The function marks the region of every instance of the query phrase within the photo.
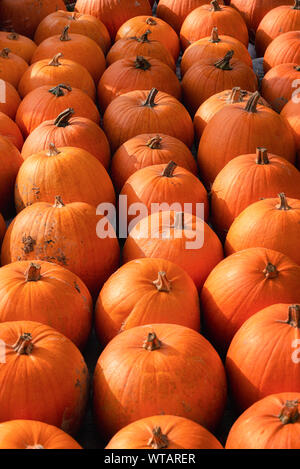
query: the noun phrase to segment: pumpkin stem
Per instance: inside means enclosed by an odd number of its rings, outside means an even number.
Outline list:
[[[157,280],[153,281],[152,283],[156,286],[157,290],[161,292],[165,292],[169,293],[171,290],[171,282],[167,279],[166,274],[167,273],[163,271],[159,271]]]
[[[6,59],[10,57],[7,57],[10,55],[8,54],[12,51],[8,48],[5,48],[1,50],[0,55],[1,57]]]
[[[59,154],[60,152],[56,147],[54,143],[50,143],[49,145],[49,149],[47,153],[47,156],[55,156]]]
[[[231,92],[226,101],[228,104],[232,104],[236,102],[242,102],[245,94],[244,90],[240,90],[242,89],[239,87],[235,87],[233,88],[232,88]]]
[[[61,196],[55,196],[55,202],[53,207],[57,208],[61,208],[65,206],[65,205],[62,200]]]
[[[299,10],[300,8],[300,0],[295,0],[294,6],[292,8],[296,10]]]
[[[16,343],[12,346],[13,350],[19,354],[20,355],[30,355],[33,349],[32,338],[31,334],[29,333],[23,333],[19,338]]]
[[[61,97],[64,96],[63,88],[64,89],[70,91],[72,91],[72,88],[68,85],[64,84],[60,84],[48,90],[51,93],[57,97]]]
[[[51,61],[50,61],[48,65],[51,66],[58,66],[63,65],[59,62],[59,58],[60,58],[64,55],[61,53],[59,53],[55,55]]]
[[[146,24],[153,26],[157,25],[157,23],[154,18],[149,17],[148,19],[147,17]]]
[[[37,281],[41,279],[40,270],[41,272],[41,265],[31,262],[29,267],[25,273],[26,278],[26,282]]]
[[[177,165],[174,161],[170,161],[165,168],[162,174],[163,177],[167,177],[169,178],[173,177],[174,170],[176,169]]]
[[[280,204],[276,205],[276,207],[278,210],[282,210],[286,211],[291,209],[292,208],[288,205],[286,197],[284,193],[283,193],[278,194],[278,195],[280,199]]]
[[[214,64],[215,66],[216,67],[223,70],[232,70],[232,68],[230,64],[230,60],[231,60],[234,54],[234,52],[232,49],[225,54],[224,58],[221,59]]]
[[[158,89],[154,88],[152,88],[148,95],[148,96],[146,100],[143,104],[143,106],[147,106],[152,108],[152,107],[156,106],[155,101],[154,103],[155,98],[158,93]]]
[[[15,33],[16,32],[11,32],[11,33],[7,35],[7,39],[12,40],[18,40],[19,38],[19,34]]]
[[[167,436],[162,433],[161,427],[154,427],[152,431],[152,436],[149,440],[148,442],[148,446],[150,446],[154,449],[163,449],[168,447],[168,440]]]
[[[161,348],[161,342],[157,337],[154,331],[153,333],[148,333],[147,339],[145,340],[143,344],[143,348],[149,351],[153,351]]]
[[[221,41],[218,34],[218,29],[217,27],[213,27],[211,34],[210,40],[209,41],[213,43],[217,43]]]
[[[32,449],[30,450],[39,449],[46,449],[40,444],[34,444],[36,445],[28,446],[27,445],[26,449]]]
[[[261,96],[260,95],[258,91],[257,91],[251,95],[246,104],[245,109],[248,112],[256,113],[257,111],[257,104]]]
[[[293,327],[300,329],[300,307],[297,303],[296,305],[293,305],[289,306],[288,313],[288,318],[287,323]]]
[[[280,413],[279,418],[281,421],[283,425],[294,423],[298,422],[300,417],[298,409],[299,401],[297,400],[286,400],[284,404]]]
[[[300,71],[300,66],[298,65],[297,65],[293,68],[297,71]]]
[[[74,113],[74,109],[72,108],[68,108],[59,114],[57,118],[55,119],[54,124],[55,126],[60,127],[65,127],[69,125],[69,121],[71,117]]]
[[[256,163],[261,165],[265,165],[270,163],[268,158],[267,149],[262,147],[257,147],[256,150]]]
[[[209,3],[212,5],[214,11],[221,11],[221,8],[217,0],[213,0]]]
[[[148,35],[152,33],[152,32],[149,28],[147,31],[138,38],[133,38],[135,39],[139,42],[143,43],[148,42],[150,42],[148,36]]]
[[[161,145],[162,137],[161,137],[158,135],[154,137],[150,138],[146,144],[149,148],[154,149],[160,149],[161,147]]]
[[[137,56],[135,62],[135,68],[137,69],[141,69],[141,70],[145,71],[151,68],[151,64],[142,56]]]
[[[267,279],[272,279],[277,277],[278,275],[278,271],[276,267],[276,266],[269,262],[268,263],[263,271],[264,274]]]
[[[184,212],[176,212],[175,217],[173,228],[179,230],[183,230],[184,228]]]
[[[66,25],[64,28],[60,37],[60,41],[69,41],[72,39],[69,36],[69,31],[70,25]]]

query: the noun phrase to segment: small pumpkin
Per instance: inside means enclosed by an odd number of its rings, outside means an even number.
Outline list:
[[[24,59],[17,55],[11,52],[10,48],[5,48],[0,51],[0,79],[8,82],[12,84],[16,88],[17,88],[21,78],[28,68],[29,68],[27,63]]]
[[[173,29],[179,34],[183,22],[188,14],[196,8],[206,3],[206,0],[161,0],[158,4],[156,12],[157,16],[165,21],[172,26]]]
[[[7,138],[14,146],[18,148],[19,152],[22,148],[23,144],[23,138],[20,130],[17,124],[9,117],[4,113],[0,111],[0,135],[3,137]]]
[[[17,91],[13,85],[7,81],[3,80],[2,85],[0,104],[0,112],[4,113],[12,119],[15,120],[16,113],[21,101],[21,99]]]
[[[15,180],[19,169],[23,161],[19,151],[6,137],[0,136],[0,212],[6,217],[10,217],[14,210],[13,195]]]
[[[12,53],[24,59],[28,63],[29,63],[35,50],[37,46],[32,40],[25,36],[12,32],[0,31],[0,50],[6,48],[10,49]]]
[[[296,63],[284,63],[276,66],[267,72],[264,76],[261,83],[261,94],[269,103],[275,111],[280,112],[284,106],[292,97],[295,92],[295,84],[300,83],[300,66]]]
[[[278,65],[285,63],[293,63],[300,64],[300,31],[291,31],[280,35],[271,42],[267,48],[264,55],[263,63],[264,71],[267,72],[272,68]]]

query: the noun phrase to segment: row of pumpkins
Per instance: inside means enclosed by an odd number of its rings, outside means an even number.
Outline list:
[[[94,418],[108,448],[223,448],[214,435],[224,414],[228,391],[239,416],[229,433],[225,448],[298,448],[299,409],[300,277],[300,174],[296,166],[300,150],[300,115],[292,84],[300,77],[300,1],[231,1],[235,9],[217,2],[160,0],[155,17],[147,0],[77,0],[74,12],[67,11],[62,1],[15,0],[1,0],[0,13],[3,30],[0,34],[0,78],[5,81],[6,101],[0,103],[0,205],[1,217],[0,327],[0,448],[23,448],[26,433],[26,448],[81,448],[74,439],[83,421],[90,388],[93,388]],[[96,208],[101,202],[116,205],[116,194],[127,197],[127,204],[142,203],[150,210],[153,203],[191,204],[191,211],[156,212],[138,221],[128,216],[129,234],[122,250],[112,224]],[[88,368],[82,355],[93,326],[103,348],[90,384]],[[248,30],[256,32],[257,51],[264,56],[265,75],[259,90],[248,49]],[[186,249],[186,243],[204,236],[204,245],[195,249]],[[183,51],[180,82],[175,72],[180,47]],[[195,206],[203,202],[203,222],[199,223]],[[194,140],[198,146],[197,164],[191,151]],[[7,230],[5,220],[17,213]],[[151,226],[158,230],[151,239]],[[98,236],[102,229],[111,236]]]

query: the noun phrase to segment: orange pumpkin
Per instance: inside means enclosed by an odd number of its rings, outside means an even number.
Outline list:
[[[270,198],[259,201],[252,204],[248,207],[235,219],[228,232],[225,244],[225,249],[226,255],[228,255],[246,248],[260,246],[276,250],[285,254],[300,265],[300,255],[297,242],[300,235],[300,200],[296,199],[286,198],[285,193],[280,193],[278,198]]]
[[[295,63],[284,63],[276,66],[267,72],[263,78],[261,84],[261,91],[262,95],[269,103],[275,111],[280,112],[284,106],[292,98],[298,83],[300,83],[300,66]]]
[[[226,443],[226,449],[267,449],[271,450],[286,449],[299,449],[300,425],[300,416],[299,411],[300,393],[284,392],[268,396],[258,401],[248,408],[235,422],[231,428]]]
[[[39,61],[31,65],[26,71],[22,77],[19,84],[18,90],[22,98],[23,98],[31,91],[44,85],[49,85],[52,87],[60,83],[65,83],[73,87],[78,88],[85,92],[94,100],[96,96],[96,90],[94,81],[90,74],[85,67],[74,61],[66,59],[62,59],[62,54],[60,52],[54,56],[52,60],[47,59]]]
[[[37,46],[32,40],[25,36],[12,32],[0,31],[0,50],[6,48],[10,49],[13,54],[17,55],[22,58],[28,63],[29,63],[35,50]]]
[[[1,91],[0,108],[0,112],[2,112],[14,120],[18,108],[21,101],[21,99],[17,91],[14,86],[10,83],[4,80],[3,79]],[[6,98],[2,97],[2,92],[5,97]]]
[[[85,93],[81,90],[65,84],[58,84],[57,86],[51,87],[45,85],[35,89],[26,95],[18,109],[16,117],[16,121],[24,136],[26,137],[38,126],[45,121],[54,119],[67,108],[74,108],[73,117],[77,116],[88,118],[98,124],[100,121],[100,114],[93,100]]]
[[[117,192],[120,192],[127,179],[138,170],[148,166],[167,163],[172,159],[177,165],[186,169],[197,176],[197,165],[191,152],[185,144],[179,140],[171,136],[163,134],[148,133],[139,135],[130,139],[119,147],[112,159],[110,174]]]
[[[105,283],[98,297],[95,309],[95,324],[97,335],[101,343],[105,345],[114,337],[120,333],[133,327],[150,323],[168,323],[182,325],[198,331],[200,327],[200,312],[198,295],[195,285],[189,275],[180,267],[172,262],[163,259],[143,258],[126,263],[115,272]]]
[[[247,320],[236,333],[227,352],[226,363],[226,368],[232,395],[236,408],[241,412],[259,400],[271,394],[285,392],[299,392],[300,384],[300,377],[297,348],[300,340],[300,305],[274,304],[261,310]]]
[[[282,253],[269,249],[257,247],[245,249],[229,256],[219,263],[211,272],[206,280],[201,293],[201,308],[206,334],[217,349],[222,353],[226,352],[234,335],[245,321],[260,310],[276,303],[293,303],[299,301],[300,266]]]
[[[200,291],[207,277],[211,271],[223,258],[223,251],[221,243],[217,236],[209,226],[203,220],[188,213],[183,213],[171,211],[165,211],[163,212],[157,212],[141,219],[130,232],[124,246],[123,253],[123,262],[125,263],[131,260],[147,257],[157,257],[169,260],[179,265],[191,276]]]
[[[165,92],[181,101],[181,85],[174,71],[168,66],[156,58],[137,56],[128,58],[121,59],[115,62],[107,68],[99,82],[98,87],[98,100],[101,110],[105,111],[110,103],[117,97],[122,94],[137,90],[149,90],[155,87],[161,91]]]
[[[0,51],[0,79],[8,82],[12,84],[16,88],[17,88],[21,78],[28,68],[27,62],[22,58],[15,54],[11,53],[10,49],[5,48]]]
[[[23,144],[23,138],[20,130],[18,126],[12,119],[2,112],[0,112],[0,134],[1,136],[9,139],[11,143],[15,145],[18,148],[19,152],[22,148]]]
[[[298,153],[298,162],[299,164],[300,148],[300,124],[299,105],[298,101],[295,101],[292,99],[284,106],[281,112],[281,116],[285,118],[290,126],[294,135],[296,143],[296,149]]]
[[[88,289],[78,276],[59,265],[43,261],[21,261],[12,263],[0,268],[0,290],[1,294],[0,307],[0,322],[13,321],[36,321],[52,327],[71,340],[75,345],[81,349],[85,346],[91,329],[93,304]]]
[[[158,4],[156,12],[158,17],[162,19],[172,26],[173,29],[179,34],[182,24],[188,14],[196,8],[206,3],[206,0],[160,0]]]
[[[110,148],[106,137],[102,129],[94,122],[84,117],[72,117],[74,112],[73,108],[68,108],[59,114],[56,119],[43,122],[36,128],[32,132],[25,141],[22,150],[22,157],[25,159],[32,155],[44,150],[48,150],[50,143],[53,143],[57,148],[67,146],[80,148],[90,153],[101,162],[107,170],[110,160]]]
[[[139,90],[132,91],[118,97],[110,104],[105,112],[103,119],[103,126],[113,151],[131,138],[137,135],[148,132],[153,133],[161,132],[179,139],[189,147],[193,145],[194,134],[192,121],[186,109],[177,99],[170,95],[153,88],[151,91]]]
[[[287,63],[300,63],[300,31],[291,31],[280,35],[271,42],[267,48],[264,56],[263,63],[264,71],[267,72],[272,68],[280,64]]]
[[[128,425],[120,430],[110,441],[105,449],[109,450],[116,449],[143,449],[154,450],[165,449],[169,450],[174,449],[221,449],[223,448],[217,439],[207,430],[192,420],[182,417],[167,415],[158,415],[141,419]]]
[[[37,420],[57,427],[71,434],[75,434],[81,425],[85,410],[88,396],[88,370],[83,357],[78,349],[69,339],[53,328],[34,321],[11,321],[0,324],[0,335],[1,345],[5,344],[5,360],[0,362],[0,377],[2,385],[0,391],[0,422],[17,419]]]
[[[139,419],[157,415],[161,413],[189,418],[209,429],[215,428],[222,415],[226,399],[226,380],[223,365],[217,353],[206,339],[197,332],[189,328],[173,324],[154,324],[135,327],[120,334],[109,343],[99,357],[94,374],[94,409],[95,419],[98,425],[107,437],[112,436],[123,427]],[[206,406],[208,395],[211,405]],[[118,369],[118,374],[112,371]]]
[[[80,277],[87,286],[93,296],[97,295],[104,282],[118,267],[120,254],[119,245],[112,227],[107,218],[96,215],[95,207],[85,203],[78,202],[65,205],[58,195],[54,205],[44,202],[39,202],[27,207],[21,212],[17,216],[9,226],[2,245],[1,260],[2,266],[18,260],[42,260],[54,262],[67,268]]]
[[[22,158],[18,149],[6,138],[0,135],[0,211],[5,217],[10,216],[13,212],[14,207],[13,200],[14,185],[17,174],[20,167],[22,163]]]

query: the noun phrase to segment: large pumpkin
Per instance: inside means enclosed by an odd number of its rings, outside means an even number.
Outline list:
[[[31,133],[25,141],[22,150],[22,155],[24,159],[43,150],[48,150],[50,143],[52,143],[57,147],[67,146],[80,148],[90,153],[94,156],[102,163],[105,168],[108,168],[110,160],[110,149],[108,141],[102,129],[93,121],[84,117],[72,117],[74,112],[73,108],[68,108],[63,111],[53,120],[47,120],[43,122],[35,129]]]
[[[0,322],[13,321],[36,321],[52,327],[68,338],[81,349],[86,344],[91,328],[93,306],[91,296],[87,288],[78,276],[59,265],[43,261],[19,261],[0,268],[0,315]]]
[[[3,80],[1,87],[0,98],[1,96],[0,103],[0,112],[2,112],[9,116],[12,120],[15,118],[18,107],[21,101],[21,99],[17,91],[13,85],[7,81]]]
[[[151,15],[151,9],[148,0],[140,0],[137,2],[133,2],[129,0],[77,0],[75,10],[81,13],[90,14],[100,19],[106,26],[112,39],[114,39],[119,27],[129,19],[135,17],[142,15]]]
[[[263,63],[264,71],[267,72],[272,68],[280,64],[287,63],[293,63],[300,64],[300,31],[291,31],[283,34],[274,39],[269,45],[266,50],[264,56]]]
[[[239,411],[243,411],[259,400],[271,394],[285,392],[300,392],[300,372],[298,355],[300,336],[300,305],[274,304],[261,310],[247,320],[240,328],[235,335],[228,350],[226,360],[226,368],[234,404]]]
[[[163,134],[148,133],[139,135],[130,139],[119,147],[112,159],[110,174],[117,192],[120,192],[127,179],[138,170],[145,167],[153,165],[167,163],[172,159],[177,165],[182,167],[197,175],[197,165],[191,152],[187,146],[179,140],[171,136]]]
[[[6,233],[2,246],[1,259],[2,265],[19,260],[43,260],[57,263],[69,269],[81,278],[94,296],[97,295],[104,282],[118,267],[120,254],[118,241],[111,225],[107,219],[96,215],[95,207],[85,203],[78,202],[65,205],[60,197],[56,197],[55,205],[44,202],[36,203],[20,212],[10,225]]]
[[[270,198],[258,201],[252,204],[248,207],[235,219],[228,232],[225,244],[225,252],[228,255],[249,247],[264,247],[280,251],[288,256],[297,263],[300,264],[300,255],[298,247],[298,242],[300,234],[300,200],[296,199],[286,198],[285,193],[280,193],[278,198]]]
[[[109,442],[105,449],[109,450],[116,449],[122,450],[127,449],[137,449],[156,450],[165,449],[169,450],[174,449],[223,449],[218,440],[207,430],[202,426],[191,420],[183,417],[167,415],[158,415],[141,419],[128,425],[120,430]]]
[[[17,174],[20,167],[22,163],[22,158],[18,149],[6,138],[0,135],[0,211],[5,217],[10,216],[13,212],[13,197],[14,185]]]
[[[27,63],[24,59],[17,55],[11,52],[9,48],[5,48],[0,51],[0,79],[8,82],[12,84],[16,88],[17,88],[21,78],[28,68],[29,68]]]
[[[237,103],[231,104],[222,109],[212,117],[206,126],[203,132],[198,150],[198,162],[202,178],[208,185],[212,184],[215,178],[227,163],[235,157],[240,155],[254,153],[257,147],[262,147],[267,148],[269,152],[285,158],[293,163],[295,160],[295,144],[292,132],[286,120],[279,115],[273,110],[265,106],[257,104],[260,98],[259,92],[255,92],[246,103]]]
[[[113,151],[114,151],[125,142],[131,138],[146,132],[157,133],[161,132],[179,139],[189,147],[193,145],[194,133],[192,120],[184,106],[175,98],[166,93],[158,91],[154,87],[151,91],[139,90],[129,92],[116,98],[108,107],[103,118],[103,126]]]
[[[209,226],[203,220],[188,213],[176,212],[172,211],[157,212],[141,219],[130,232],[124,246],[123,253],[123,259],[124,263],[134,259],[149,257],[158,257],[166,259],[176,263],[187,271],[194,281],[198,289],[201,289],[207,277],[211,271],[223,258],[223,251],[221,243],[217,236]]]
[[[228,6],[219,4],[217,0],[212,0],[209,4],[205,4],[195,9],[187,16],[182,25],[180,32],[181,45],[184,50],[192,43],[204,37],[209,36],[213,27],[217,27],[220,34],[234,37],[243,43],[247,48],[249,40],[247,27],[241,15],[234,9]]]
[[[97,424],[106,437],[111,437],[124,426],[142,418],[162,414],[182,416],[195,421],[209,429],[215,428],[222,415],[226,399],[226,380],[223,365],[217,353],[206,339],[197,332],[187,327],[171,324],[151,324],[132,328],[115,337],[106,347],[100,356],[95,369],[94,380],[94,411]]]
[[[98,337],[102,344],[106,345],[114,336],[133,327],[150,323],[166,323],[182,325],[198,331],[200,327],[200,312],[198,294],[192,279],[182,268],[172,262],[163,259],[149,258],[143,258],[126,263],[109,278],[102,288],[97,301],[95,311],[95,326]]]
[[[275,303],[293,303],[299,301],[300,266],[283,254],[273,250],[262,248],[250,248],[238,252],[226,258],[215,267],[207,278],[201,293],[201,309],[207,335],[212,342],[222,353],[226,351],[234,335],[247,319],[260,310]]]
[[[148,90],[155,88],[172,96],[181,101],[181,85],[174,71],[168,66],[159,60],[155,58],[139,56],[135,56],[118,60],[107,68],[99,82],[98,87],[98,101],[101,109],[104,113],[108,106],[114,99],[122,94],[137,90]]]
[[[33,37],[35,31],[41,20],[49,14],[57,10],[66,10],[66,8],[63,0],[2,0],[0,4],[0,14],[2,29],[11,30],[29,37]]]
[[[25,160],[20,168],[16,179],[15,190],[15,204],[17,212],[19,212],[28,206],[38,202],[53,202],[57,194],[60,194],[66,204],[73,202],[85,202],[96,207],[102,203],[108,203],[115,204],[115,192],[110,177],[102,164],[90,153],[80,148],[74,147],[62,147],[56,148],[54,144],[50,144],[48,149],[32,155]]]
[[[261,92],[263,97],[268,101],[275,111],[280,112],[284,106],[297,92],[297,87],[300,82],[300,66],[296,63],[284,63],[276,66],[267,72],[264,76],[261,83]]]
[[[14,146],[18,148],[19,151],[21,151],[24,142],[23,139],[21,132],[17,124],[8,116],[4,113],[0,111],[0,135],[3,137],[7,138]]]
[[[7,48],[11,50],[11,52],[19,56],[24,59],[28,63],[29,63],[35,50],[37,46],[32,40],[25,36],[12,32],[0,31],[0,50]]]
[[[300,437],[300,409],[299,405],[300,401],[300,393],[286,392],[270,395],[258,401],[248,408],[235,422],[231,428],[226,441],[226,449],[266,449],[270,450],[289,449],[300,449],[299,439]]]
[[[69,435],[55,426],[38,421],[32,420],[17,419],[9,421],[0,424],[0,449],[21,450],[28,449],[32,450],[39,449],[55,450],[64,449],[82,449],[80,445]]]
[[[77,88],[73,88],[66,84],[59,84],[55,86],[44,85],[31,91],[23,100],[18,109],[16,117],[16,122],[20,128],[24,136],[28,136],[35,128],[43,122],[49,120],[54,119],[62,112],[68,108],[73,108],[74,111],[73,116],[87,117],[99,125],[100,119],[99,112],[93,100],[83,91]]]
[[[158,17],[162,19],[172,26],[173,29],[179,34],[182,24],[186,17],[191,11],[208,2],[205,0],[160,0],[156,12]]]
[[[257,148],[256,154],[242,155],[231,160],[221,171],[216,178],[212,186],[211,193],[211,204],[212,222],[213,226],[220,235],[224,237],[236,217],[246,208],[253,203],[263,198],[276,197],[279,192],[283,191],[290,197],[296,199],[300,199],[300,173],[293,165],[283,158],[275,155],[268,155],[267,150],[262,147]]]

